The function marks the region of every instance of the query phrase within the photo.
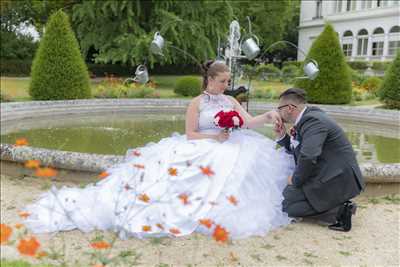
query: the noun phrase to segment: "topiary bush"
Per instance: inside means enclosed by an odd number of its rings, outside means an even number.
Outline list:
[[[199,78],[194,76],[185,76],[180,78],[178,78],[174,88],[174,93],[178,95],[185,96],[196,96],[200,94],[201,92],[201,88],[202,84]]]
[[[68,17],[64,12],[60,10],[51,15],[45,27],[45,33],[40,43],[32,65],[31,80],[29,91],[32,98],[36,100],[53,100],[89,98],[91,96],[88,71],[81,54],[78,43],[71,28]]]
[[[369,67],[369,63],[366,61],[350,61],[346,63],[353,69],[356,70],[364,71]]]
[[[338,37],[332,25],[327,23],[324,30],[313,43],[305,61],[305,64],[309,58],[317,61],[320,71],[318,76],[314,80],[302,79],[296,81],[295,86],[305,89],[307,91],[308,101],[312,103],[331,104],[345,104],[350,102],[352,97],[352,90],[351,77],[349,71],[348,65],[346,64],[344,55],[342,51]]]
[[[296,76],[300,76],[300,69],[295,65],[285,65],[281,70],[281,81],[285,83],[289,83],[293,81],[293,80]]]
[[[256,70],[258,77],[259,75],[261,79],[265,80],[270,79],[274,80],[279,79],[279,78],[281,74],[281,70],[272,64],[262,64],[258,66],[257,66]]]
[[[382,83],[382,81],[380,78],[373,76],[374,77],[369,77],[362,82],[361,87],[369,93],[373,95],[377,95],[377,93]]]
[[[400,51],[398,51],[396,57],[385,73],[384,79],[381,87],[379,91],[379,95],[381,100],[385,103],[387,107],[395,109],[400,109],[400,55]]]

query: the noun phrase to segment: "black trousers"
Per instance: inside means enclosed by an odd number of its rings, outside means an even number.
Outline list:
[[[307,199],[302,188],[298,188],[292,185],[287,185],[283,192],[284,199],[282,203],[282,210],[287,213],[289,217],[308,217],[332,223],[336,222],[336,215],[340,207],[336,207],[330,210],[321,213],[315,210],[311,205]]]

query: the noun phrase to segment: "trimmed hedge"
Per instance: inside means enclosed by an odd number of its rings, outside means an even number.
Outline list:
[[[348,61],[347,63],[352,69],[359,70],[365,70],[369,67],[369,63],[366,61]]]
[[[178,79],[175,85],[174,92],[175,93],[179,95],[186,96],[193,96],[193,97],[198,95],[201,93],[201,89],[202,83],[198,77],[192,76],[186,76]]]
[[[0,70],[1,76],[30,76],[31,68],[32,61],[30,60],[6,59],[1,59],[0,62]]]
[[[302,79],[296,81],[295,86],[306,90],[308,98],[307,100],[311,103],[332,104],[346,104],[351,102],[352,96],[352,87],[349,69],[342,51],[338,37],[332,25],[327,23],[324,30],[313,43],[305,61],[306,63],[308,59],[313,59],[317,61],[319,66],[320,71],[318,75],[314,80]]]
[[[68,17],[64,12],[60,10],[51,15],[46,25],[46,31],[41,41],[33,62],[31,75],[32,77],[29,90],[31,97],[35,100],[52,100],[75,99],[90,98],[91,94],[88,70],[80,52],[79,46],[71,27]]]
[[[400,55],[400,51],[398,51],[396,57],[393,61],[388,70],[386,71],[382,85],[379,92],[380,99],[386,104],[388,108],[400,109]]]

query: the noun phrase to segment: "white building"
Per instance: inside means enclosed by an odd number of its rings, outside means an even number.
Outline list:
[[[396,54],[396,50],[400,48],[400,0],[302,0],[301,4],[298,47],[307,53],[316,37],[323,31],[325,22],[330,22],[334,27],[339,37],[343,51],[349,61],[357,61],[361,60],[374,61],[379,61],[392,60]],[[298,52],[298,60],[304,60],[304,55]]]

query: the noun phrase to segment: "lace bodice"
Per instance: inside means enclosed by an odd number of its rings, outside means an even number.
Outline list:
[[[229,100],[227,96],[223,94],[216,95],[212,95],[205,92],[201,96],[199,107],[199,132],[206,133],[214,133],[219,131],[219,129],[214,123],[214,117],[218,112],[222,110],[227,111],[232,110],[234,107],[233,103]]]

